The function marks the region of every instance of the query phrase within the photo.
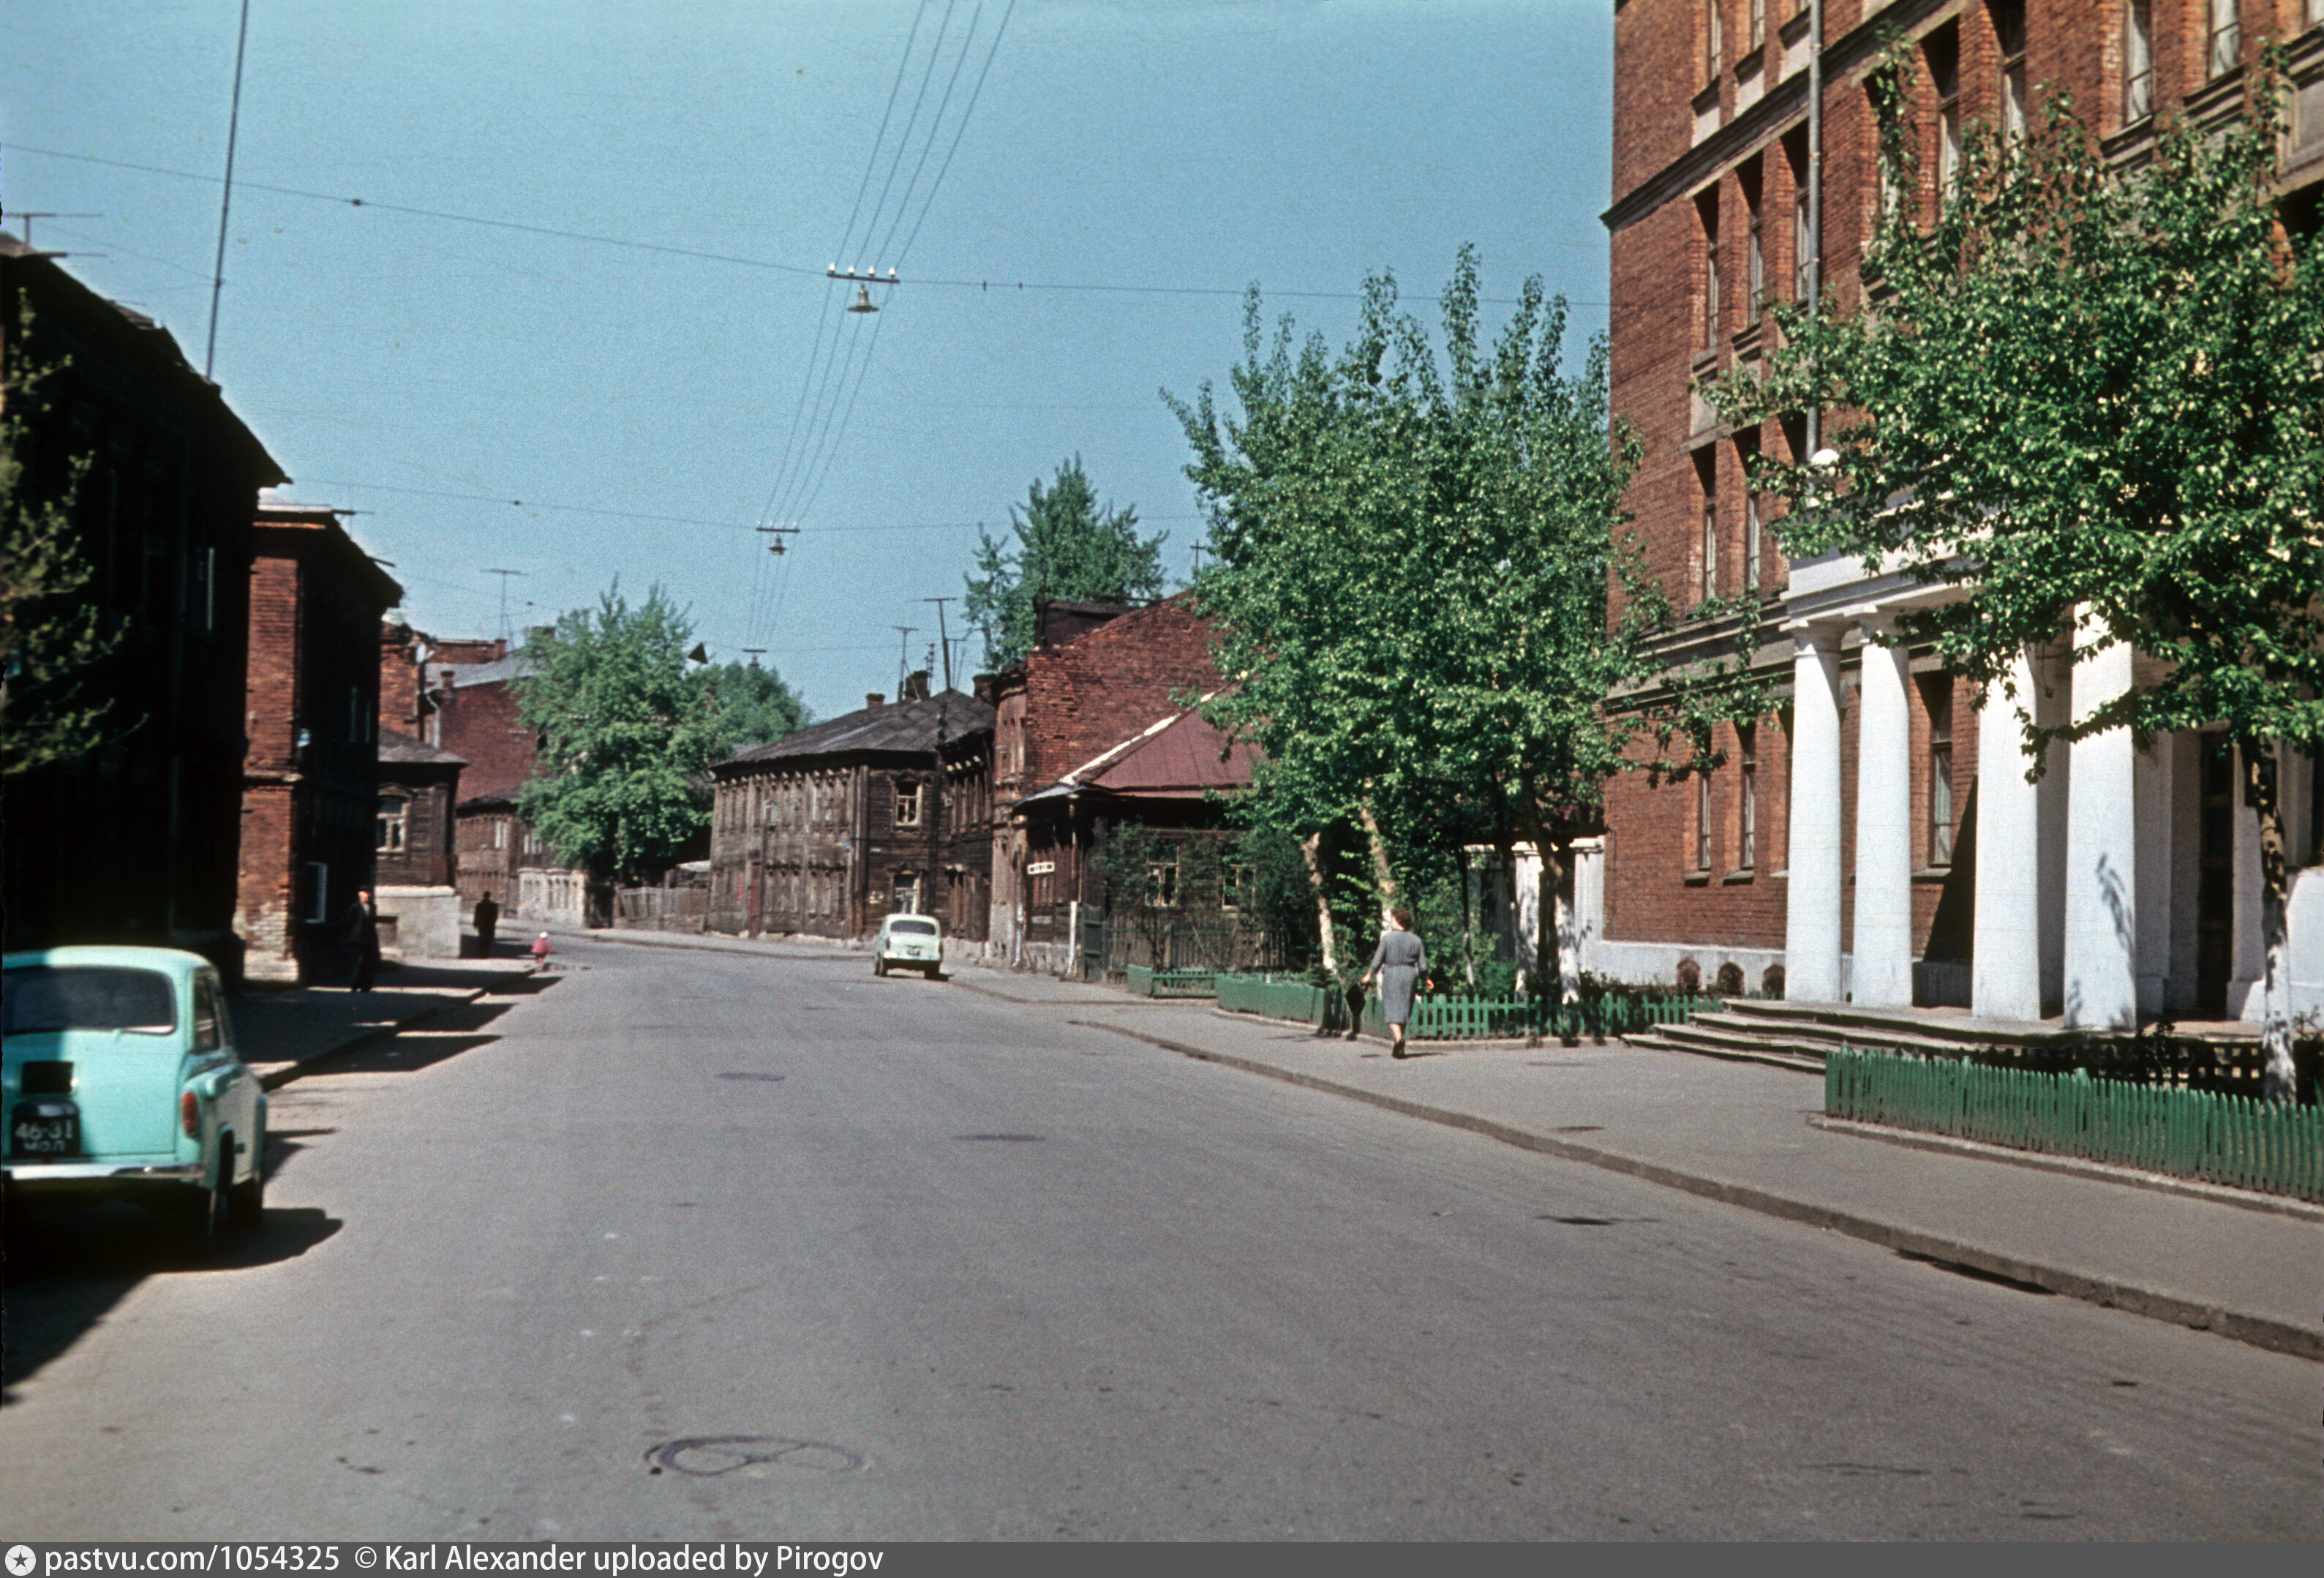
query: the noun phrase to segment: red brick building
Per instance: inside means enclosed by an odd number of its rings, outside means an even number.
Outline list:
[[[0,373],[9,420],[19,422],[22,498],[69,501],[72,540],[92,575],[78,594],[120,636],[112,652],[75,677],[85,698],[107,702],[104,737],[93,750],[8,777],[0,882],[9,947],[100,941],[168,943],[208,952],[233,974],[240,948],[235,936],[253,515],[260,489],[285,481],[279,466],[162,328],[87,289],[49,256],[0,235]],[[11,708],[32,706],[20,678],[12,680]]]
[[[1611,242],[1611,403],[1644,439],[1645,457],[1627,496],[1653,573],[1683,609],[1714,595],[1746,595],[1757,610],[1749,634],[1783,703],[1753,728],[1721,731],[1729,764],[1702,780],[1655,788],[1634,775],[1611,786],[1601,868],[1581,872],[1583,964],[1615,976],[1784,984],[1794,997],[1886,1006],[1956,1003],[2013,1018],[2109,1002],[2092,1023],[2117,1023],[2132,998],[2148,1012],[2240,1011],[2257,963],[2241,828],[2204,814],[2210,736],[2188,734],[2138,752],[2120,734],[2084,743],[2034,790],[2024,787],[2012,720],[1941,671],[1932,654],[1871,643],[1916,593],[1840,558],[1787,564],[1744,476],[1755,450],[1805,461],[1820,444],[1806,422],[1722,426],[1692,386],[1705,374],[1749,371],[1775,331],[1768,306],[1829,289],[1843,312],[1858,303],[1857,261],[1882,196],[1868,77],[1887,36],[1905,40],[1927,208],[1971,120],[2021,125],[2065,89],[2117,161],[2135,162],[2174,110],[2208,121],[2236,114],[2264,39],[2291,39],[2294,81],[2282,187],[2287,224],[2312,231],[2324,142],[2324,0],[1617,0]],[[2135,865],[2136,938],[2109,939],[2088,870],[2102,855],[2118,879]],[[2054,691],[2107,682],[2087,667],[2042,676]],[[2312,797],[2297,762],[2289,800]]]
[[[255,515],[249,600],[239,876],[236,928],[246,947],[246,971],[253,979],[288,982],[342,973],[345,921],[356,890],[375,886],[379,676],[374,648],[383,613],[400,600],[401,589],[347,534],[332,509],[284,503],[261,505]]]
[[[1102,903],[1101,884],[1082,840],[1096,829],[1046,814],[1035,818],[1023,809],[1026,801],[1184,711],[1184,699],[1218,687],[1211,628],[1183,594],[1139,609],[1053,600],[1041,604],[1038,641],[1024,660],[991,679],[994,707],[993,789],[995,806],[991,938],[1015,959],[1060,969],[1073,967],[1077,953],[1074,922],[1083,907]]]

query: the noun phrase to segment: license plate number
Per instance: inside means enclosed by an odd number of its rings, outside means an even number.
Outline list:
[[[80,1147],[78,1111],[71,1103],[61,1102],[32,1102],[19,1103],[10,1123],[10,1150],[13,1157],[27,1158],[59,1158],[78,1155]]]

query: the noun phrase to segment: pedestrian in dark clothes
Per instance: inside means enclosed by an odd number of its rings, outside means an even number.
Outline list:
[[[479,942],[479,955],[487,958],[492,956],[500,908],[488,891],[478,900],[474,910],[474,925]]]
[[[380,957],[377,919],[371,890],[358,890],[347,921],[347,940],[353,945],[355,957],[348,990],[355,992],[371,991]]]
[[[1383,1006],[1383,1016],[1390,1034],[1392,1057],[1406,1058],[1406,1029],[1410,1020],[1416,990],[1428,968],[1424,943],[1411,929],[1413,917],[1407,909],[1398,908],[1390,910],[1391,927],[1383,933],[1360,983],[1369,985],[1377,975]]]

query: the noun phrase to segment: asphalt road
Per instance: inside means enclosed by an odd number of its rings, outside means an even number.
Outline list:
[[[9,1538],[1107,1539],[2319,1538],[2318,1366],[2204,1334],[1915,1264],[1867,1245],[1148,1047],[954,983],[873,977],[862,955],[766,958],[575,942],[551,985],[410,1031],[277,1092],[270,1224],[216,1270],[168,1270],[143,1214],[124,1206],[42,1220],[11,1259],[0,1532]]]

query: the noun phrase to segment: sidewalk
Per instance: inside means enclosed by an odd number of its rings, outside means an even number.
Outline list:
[[[1787,1069],[1621,1045],[1424,1043],[1408,1061],[1390,1060],[1382,1043],[1320,1038],[1306,1027],[1227,1013],[1205,1001],[1149,1001],[1091,983],[962,964],[946,974],[954,987],[1264,1077],[1279,1079],[1783,1218],[1811,1223],[1933,1261],[2160,1318],[2308,1359],[2324,1359],[2324,1208],[2172,1179],[1823,1120],[1821,1080]],[[807,958],[843,957],[835,947],[716,937],[599,930],[588,939]]]
[[[504,983],[530,974],[530,961],[516,956],[490,959],[429,961],[382,969],[374,990],[355,993],[337,986],[307,986],[272,992],[248,992],[234,999],[229,1007],[244,1060],[258,1074],[263,1088],[272,1092],[298,1076],[304,1067],[386,1036],[456,1006],[475,1001]]]

